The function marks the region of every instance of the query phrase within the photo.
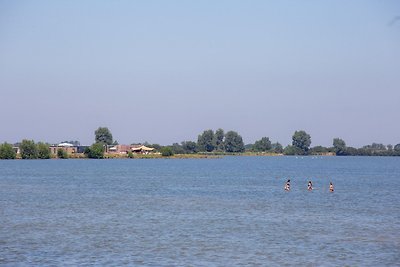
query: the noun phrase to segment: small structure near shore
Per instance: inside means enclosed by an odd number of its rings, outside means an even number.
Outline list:
[[[67,154],[74,154],[78,152],[78,148],[72,144],[66,143],[61,143],[57,145],[53,145],[49,147],[50,149],[51,154],[56,155],[58,150],[63,150],[67,152]]]
[[[66,152],[69,156],[72,155],[76,155],[83,154],[86,148],[88,148],[88,146],[75,145],[68,143],[59,143],[61,144],[53,145],[49,146],[50,152],[53,155],[57,155],[57,151],[60,150],[62,150]]]
[[[132,152],[135,153],[143,154],[147,154],[153,151],[154,149],[155,148],[150,148],[143,145],[139,146],[136,146],[131,148]]]
[[[116,145],[112,146],[108,146],[106,149],[106,153],[117,154],[127,154],[130,152],[138,154],[147,154],[153,151],[154,149],[155,148],[151,148],[144,145]]]
[[[112,146],[107,146],[106,153],[121,154],[127,154],[130,150],[131,152],[131,146],[129,145],[114,145]]]

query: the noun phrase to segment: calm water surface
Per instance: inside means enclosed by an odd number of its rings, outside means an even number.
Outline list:
[[[400,266],[400,158],[384,157],[226,157],[222,159],[90,160],[64,160],[0,161],[0,265],[7,266],[119,266],[123,265],[136,266]],[[284,192],[283,187],[287,178],[291,178],[292,192]],[[308,179],[313,180],[315,191],[306,191]],[[335,184],[335,193],[328,193],[329,180]]]

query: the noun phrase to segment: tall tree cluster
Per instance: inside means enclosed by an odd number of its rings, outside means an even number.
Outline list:
[[[198,151],[203,152],[227,152],[231,153],[244,152],[245,149],[243,140],[241,136],[237,132],[233,131],[228,131],[225,135],[223,129],[218,129],[214,134],[214,131],[210,129],[211,130],[206,130],[198,136],[197,145]]]
[[[111,131],[106,127],[99,127],[95,132],[95,142],[97,143],[101,143],[105,145],[112,145],[113,143],[113,137]]]
[[[48,144],[41,142],[37,143],[37,144],[32,140],[22,140],[22,141],[19,147],[20,148],[21,158],[24,159],[49,159],[50,157],[50,149]]]

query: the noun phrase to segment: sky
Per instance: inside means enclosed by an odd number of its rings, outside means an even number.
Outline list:
[[[364,0],[340,1],[256,1],[215,0],[211,1],[121,1],[0,1],[0,142],[14,143],[26,139],[56,143],[66,140],[77,140],[87,145],[94,143],[94,132],[99,126],[108,127],[118,142],[127,144],[147,141],[166,145],[187,140],[196,141],[199,134],[207,129],[235,130],[242,136],[245,143],[251,143],[265,136],[284,145],[288,145],[295,130],[304,130],[311,135],[313,145],[331,146],[333,137],[343,138],[348,145],[357,147],[372,143],[395,144],[400,143],[400,18],[400,1],[377,1]]]

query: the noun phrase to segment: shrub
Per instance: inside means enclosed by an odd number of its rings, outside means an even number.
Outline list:
[[[306,153],[303,150],[295,146],[289,145],[285,147],[284,152],[283,150],[284,155],[303,155]]]
[[[104,157],[104,147],[102,143],[95,143],[85,150],[85,154],[86,154],[88,158],[99,159],[105,158]]]
[[[67,151],[66,151],[63,149],[58,149],[57,152],[57,157],[61,159],[67,159],[68,157],[68,155]]]
[[[40,142],[37,144],[38,158],[41,159],[49,159],[50,157],[50,152],[49,145],[48,145],[44,143]]]
[[[167,157],[172,156],[174,155],[173,151],[171,147],[162,147],[160,150],[161,153],[163,157]]]
[[[37,147],[34,141],[33,140],[29,140],[23,139],[20,145],[21,157],[23,159],[36,159],[38,158],[38,154]]]
[[[0,159],[15,159],[16,157],[16,153],[13,148],[12,145],[8,144],[9,143],[5,143],[0,145]]]

